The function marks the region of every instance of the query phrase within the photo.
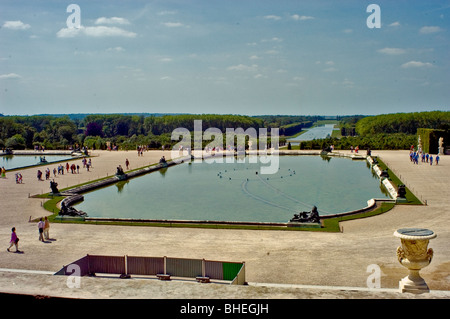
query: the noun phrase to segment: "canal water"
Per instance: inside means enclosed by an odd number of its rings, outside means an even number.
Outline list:
[[[332,135],[332,132],[334,128],[334,124],[326,124],[321,126],[320,126],[309,129],[304,133],[300,135],[297,137],[289,139],[286,141],[291,143],[291,145],[298,145],[300,141],[308,141],[316,139],[324,139]]]

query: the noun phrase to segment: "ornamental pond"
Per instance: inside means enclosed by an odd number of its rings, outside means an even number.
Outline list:
[[[130,179],[83,194],[85,200],[75,205],[76,209],[86,212],[89,217],[162,220],[260,222],[283,223],[288,222],[294,214],[303,211],[311,211],[313,206],[317,206],[320,215],[328,215],[356,210],[366,207],[369,199],[390,198],[379,181],[372,172],[367,162],[336,157],[308,156],[286,156],[279,156],[279,168],[275,174],[260,174],[261,162],[252,163],[248,157],[229,163],[190,162],[169,167],[138,177]]]
[[[41,161],[41,157],[45,158],[47,164],[62,161],[74,159],[74,157],[69,154],[67,155],[46,155],[45,153],[38,155],[4,155],[0,156],[0,167],[4,167],[7,170],[15,169],[33,166],[44,164]]]

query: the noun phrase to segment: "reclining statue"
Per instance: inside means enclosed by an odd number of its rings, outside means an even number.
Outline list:
[[[311,211],[312,212],[301,212],[298,214],[294,214],[294,217],[289,221],[292,222],[300,222],[315,223],[319,223],[320,221],[319,213],[318,213],[316,205],[315,207],[314,205]]]
[[[61,204],[61,209],[59,213],[59,215],[72,216],[87,216],[87,214],[86,213],[82,211],[78,211],[78,210],[70,206],[66,206],[65,202],[63,201]]]

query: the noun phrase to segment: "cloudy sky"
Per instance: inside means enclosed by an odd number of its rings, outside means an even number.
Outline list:
[[[168,0],[150,1],[100,0],[78,1],[0,0],[0,112],[6,115],[51,113],[184,113],[326,115],[374,114],[417,111],[450,110],[450,1],[372,1],[228,0]],[[367,20],[375,11],[366,12],[372,2],[380,7],[380,28],[368,28]],[[76,10],[67,7],[75,3],[81,11],[78,20]]]

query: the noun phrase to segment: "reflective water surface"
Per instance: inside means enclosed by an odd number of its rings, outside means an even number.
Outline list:
[[[246,221],[269,222],[286,222],[300,211],[310,211],[313,205],[317,206],[320,215],[324,215],[345,212],[365,207],[370,198],[388,198],[381,190],[379,180],[373,176],[365,161],[354,161],[344,158],[323,158],[319,156],[280,156],[279,173],[268,175],[259,174],[260,163],[249,163],[248,156],[244,162],[226,163],[185,163],[158,171],[84,194],[84,201],[77,205],[77,209],[84,211],[91,217],[179,220]]]
[[[6,170],[35,165],[39,165],[41,156],[46,158],[47,162],[52,162],[64,160],[72,159],[73,157],[69,155],[48,155],[42,154],[44,155],[6,155],[0,156],[0,167],[5,167]]]

